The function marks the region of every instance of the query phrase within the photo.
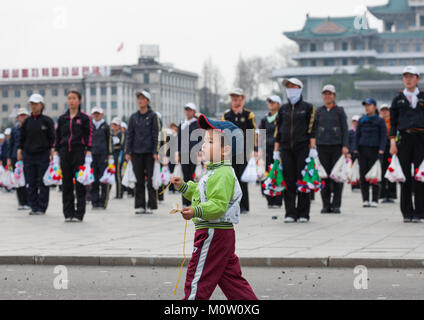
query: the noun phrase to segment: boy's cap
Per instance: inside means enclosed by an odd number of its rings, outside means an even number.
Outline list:
[[[104,114],[104,110],[100,107],[97,106],[93,108],[92,107],[91,114],[97,113]]]
[[[197,111],[197,108],[195,104],[193,103],[187,103],[184,108],[185,109],[190,109],[194,111]]]
[[[32,94],[28,101],[28,103],[44,103],[44,97],[39,94]]]
[[[121,125],[122,128],[127,129],[128,129],[128,124],[127,126],[126,122],[122,122]]]
[[[144,96],[147,100],[151,101],[151,97],[150,93],[144,90],[140,90],[136,92],[136,96],[139,97],[140,95]]]
[[[244,148],[244,136],[242,130],[230,121],[217,121],[209,119],[205,115],[201,114],[198,119],[198,124],[201,129],[207,130],[211,129],[216,130],[224,134],[228,141],[232,141],[232,150],[233,156],[243,152]]]
[[[272,102],[277,103],[281,106],[282,105],[282,101],[280,97],[276,95],[274,95],[272,96],[268,98],[267,97],[267,102]]]
[[[244,91],[243,89],[239,88],[234,88],[234,89],[230,91],[229,96],[245,96]]]
[[[373,98],[368,98],[366,99],[362,102],[362,104],[363,106],[368,105],[373,105],[377,106],[377,101]]]
[[[420,77],[420,73],[419,73],[417,68],[414,66],[407,66],[403,71],[403,75],[408,74],[416,75],[416,76]]]
[[[11,135],[12,129],[10,128],[6,128],[4,133],[7,137],[7,135]]]
[[[355,115],[352,117],[352,121],[359,121],[360,120],[360,116],[359,115]]]
[[[383,104],[380,109],[381,110],[390,110],[388,104]]]
[[[111,123],[116,125],[121,126],[122,122],[120,118],[114,118]]]
[[[282,82],[283,86],[286,87],[289,83],[299,86],[302,90],[304,87],[304,86],[303,82],[296,78],[290,78],[288,79],[284,79]]]

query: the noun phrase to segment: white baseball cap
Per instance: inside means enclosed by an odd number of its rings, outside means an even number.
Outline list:
[[[239,88],[234,88],[234,89],[230,91],[229,96],[245,96],[244,91],[243,89]]]
[[[144,90],[140,90],[136,92],[136,95],[137,97],[141,95],[144,96],[147,100],[151,101],[151,97],[150,93]]]
[[[193,103],[187,103],[184,108],[185,109],[190,109],[194,111],[197,111],[197,108],[195,104]]]
[[[92,107],[91,114],[97,113],[104,114],[104,110],[100,107],[96,106],[93,108]]]
[[[12,129],[11,128],[7,128],[7,130],[6,128],[4,133],[7,137],[7,135],[11,135]]]
[[[277,103],[281,106],[282,105],[282,101],[280,97],[278,95],[274,95],[272,96],[268,98],[267,97],[267,102],[273,102]]]
[[[352,117],[352,121],[359,121],[360,120],[360,116],[359,115],[355,115]]]
[[[17,116],[24,115],[30,115],[30,113],[26,110],[28,109],[23,108],[19,108],[17,111]]]
[[[128,127],[126,123],[124,122],[122,122],[121,125],[122,128],[127,129],[128,129]]]
[[[303,82],[296,78],[290,78],[288,79],[284,79],[282,82],[283,86],[287,87],[287,86],[289,83],[299,86],[302,90],[304,86]]]
[[[407,74],[411,74],[416,75],[419,77],[420,77],[420,73],[419,73],[417,68],[414,66],[407,66],[403,71],[403,75]]]
[[[380,110],[386,109],[390,109],[388,104],[382,104],[380,108]]]
[[[328,84],[329,85],[325,85],[322,90],[322,93],[326,92],[330,92],[334,94],[336,94],[336,89],[334,85]]]
[[[44,105],[44,100],[43,96],[42,96],[39,94],[32,94],[29,99],[28,102],[31,103],[31,102],[34,103],[43,103]]]
[[[120,118],[117,117],[113,119],[111,123],[116,125],[121,126],[122,124],[122,122]]]

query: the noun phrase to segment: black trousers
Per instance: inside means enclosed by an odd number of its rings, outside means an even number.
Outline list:
[[[302,172],[306,165],[306,161],[305,161],[309,154],[309,141],[301,144],[295,145],[293,149],[282,146],[281,154],[283,169],[283,173],[287,186],[287,188],[284,193],[284,200],[286,211],[286,217],[291,217],[295,219],[304,218],[310,219],[310,212],[311,196],[310,194],[298,192],[297,187],[297,182],[302,179]],[[297,205],[295,204],[297,199]]]
[[[148,200],[147,207],[155,211],[158,208],[156,194],[156,190],[154,190],[152,181],[154,164],[153,153],[148,153],[144,154],[132,154],[132,160],[135,176],[136,174],[137,181],[135,193],[135,209],[146,209],[146,200],[145,196],[146,190],[146,176],[147,178]]]
[[[424,183],[416,181],[414,177],[411,174],[411,165],[413,164],[415,168],[419,168],[424,160],[424,134],[420,133],[410,133],[402,132],[399,143],[399,152],[398,156],[404,173],[406,178],[406,182],[401,184],[401,210],[404,218],[410,219],[415,218],[424,219]],[[412,198],[413,188],[414,186],[414,204]]]
[[[387,141],[382,167],[383,173],[383,177],[381,185],[381,188],[380,199],[396,199],[397,197],[397,185],[396,183],[392,183],[384,177],[384,176],[387,171],[390,164],[389,163],[388,159],[391,158],[390,151],[390,141]]]
[[[16,192],[19,206],[29,206],[27,186],[22,187],[18,188],[17,188]],[[24,165],[24,169],[23,167],[25,180],[26,181],[26,185],[28,185],[29,180],[28,177],[27,170],[25,164]],[[17,159],[12,159],[12,165],[14,168],[17,162]]]
[[[190,164],[182,164],[181,166],[183,174],[183,178],[185,182],[192,181],[193,181],[193,174],[195,173],[196,165],[192,163],[188,163]],[[188,200],[183,197],[182,198],[182,202],[184,206],[189,206],[191,205],[191,201]]]
[[[379,147],[366,147],[360,146],[358,152],[359,150],[359,161],[360,169],[361,185],[361,189],[363,201],[370,201],[370,184],[366,181],[365,177],[377,161],[379,161]],[[372,185],[372,201],[378,203],[379,199],[379,185]]]
[[[123,197],[122,175],[122,164],[120,154],[120,152],[113,154],[115,166],[116,166],[115,177],[116,199],[122,199]]]
[[[243,195],[240,204],[240,209],[243,211],[250,211],[249,198],[248,187],[248,183],[241,182],[241,178],[248,164],[246,160],[243,164],[237,164],[236,160],[237,158],[238,157],[233,157],[232,162],[232,166],[234,169],[235,173],[240,185]]]
[[[342,202],[342,196],[343,188],[344,184],[335,182],[333,179],[328,178],[324,179],[325,183],[325,188],[321,191],[321,195],[323,203],[323,208],[328,209],[332,209],[341,208]],[[321,164],[329,176],[332,171],[335,165],[340,158],[342,154],[342,145],[333,145],[327,146],[319,145],[318,148],[319,159]]]
[[[93,154],[92,156],[93,160],[92,167],[95,180],[93,184],[90,187],[90,196],[93,207],[97,207],[106,208],[108,203],[109,197],[109,192],[110,186],[99,182],[108,166],[108,157],[106,154],[102,155]]]
[[[283,202],[283,195],[281,195],[273,197],[265,195],[269,206],[277,206],[281,207]],[[268,171],[268,168],[271,164],[271,167],[274,163],[273,156],[273,148],[270,146],[267,147],[266,160],[266,171]],[[264,189],[262,186],[262,191],[264,194]]]
[[[66,150],[61,150],[60,154],[60,161],[63,177],[62,191],[63,211],[65,218],[77,218],[82,220],[86,212],[86,198],[87,190],[85,186],[76,181],[75,177],[77,172],[79,171],[80,166],[84,165],[85,159],[85,153],[83,149],[76,149],[69,152]],[[75,193],[76,195],[76,206],[75,203]],[[74,183],[74,178],[75,180],[75,186]]]
[[[33,212],[41,212],[45,213],[47,211],[49,200],[49,187],[45,186],[43,182],[43,177],[49,166],[50,160],[50,154],[48,150],[38,154],[24,154],[24,164],[25,168],[28,188],[27,192],[29,204]]]

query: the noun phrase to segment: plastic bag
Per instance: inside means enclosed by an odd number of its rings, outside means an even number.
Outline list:
[[[62,173],[60,168],[58,164],[56,164],[53,162],[51,162],[43,177],[43,182],[46,186],[61,185],[62,183]]]
[[[328,175],[325,169],[322,165],[319,160],[319,158],[316,158],[315,161],[316,165],[318,169],[318,173],[320,178],[323,179],[327,179],[328,177]]]
[[[127,164],[126,168],[125,173],[122,180],[122,185],[128,188],[133,189],[135,188],[137,181],[137,179],[133,170],[133,166],[131,161],[130,160]]]
[[[379,181],[380,183],[382,179],[382,172],[381,165],[379,160],[378,159],[370,170],[365,177],[366,181],[374,185],[378,185]]]
[[[257,163],[257,180],[260,181],[264,181],[266,178],[266,170],[264,161],[261,158]]]
[[[256,160],[255,158],[251,158],[249,161],[247,166],[243,174],[242,173],[241,181],[245,183],[256,183],[257,179],[257,175]]]
[[[5,188],[10,189],[16,188],[16,183],[13,171],[9,170],[7,170],[3,175],[2,179],[2,183]]]
[[[272,166],[270,166],[269,171],[266,175],[266,179],[262,185],[264,189],[264,194],[268,196],[275,197],[281,195],[286,188],[286,184],[284,180],[283,172],[283,168],[279,160],[276,160]]]
[[[349,184],[355,186],[360,184],[360,173],[359,160],[355,160],[352,166],[350,173],[349,180]]]
[[[169,167],[166,165],[161,168],[161,178],[162,184],[166,186],[170,183],[171,177],[171,175]]]
[[[174,169],[174,171],[172,175],[172,177],[176,177],[184,179],[183,178],[183,174],[181,164],[177,164]]]
[[[152,181],[153,187],[155,190],[159,190],[159,189],[162,184],[161,174],[160,163],[157,161],[155,161],[154,166]]]
[[[18,188],[27,186],[26,185],[25,178],[23,169],[24,165],[22,161],[18,161],[15,165],[14,176],[17,189]]]
[[[397,183],[398,182],[402,183],[406,181],[406,178],[402,170],[399,159],[396,155],[392,155],[394,156],[389,160],[390,164],[386,173],[385,174],[385,178],[389,181],[393,183]]]
[[[116,181],[115,179],[116,167],[113,163],[106,168],[104,173],[100,179],[100,183],[104,184],[115,185]]]
[[[343,155],[337,162],[334,167],[329,177],[338,183],[344,183],[348,181],[349,174],[351,170],[352,159],[347,158]]]
[[[3,182],[3,176],[6,172],[5,168],[2,166],[0,166],[0,186],[3,186],[2,180]]]
[[[93,172],[93,168],[92,170],[90,163],[86,163],[82,166],[80,166],[79,170],[76,174],[76,180],[81,184],[85,186],[88,186],[92,184],[95,180]]]
[[[318,169],[315,162],[315,158],[311,157],[308,157],[305,162],[306,162],[305,168],[302,172],[303,179],[298,181],[297,185],[299,192],[306,193],[317,192],[321,190],[325,187],[325,182],[321,180],[319,176]]]
[[[416,171],[417,171],[415,175],[415,179],[420,182],[424,182],[424,160],[423,162],[420,166]]]

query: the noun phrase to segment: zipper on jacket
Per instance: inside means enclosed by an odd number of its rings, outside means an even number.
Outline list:
[[[290,133],[291,137],[290,142],[291,149],[295,148],[294,147],[294,136],[293,138],[294,132],[294,110],[295,106],[293,105],[292,104],[291,121],[291,128]]]
[[[70,118],[70,137],[68,143],[68,148],[69,152],[71,152],[71,148],[72,132],[72,118]]]

